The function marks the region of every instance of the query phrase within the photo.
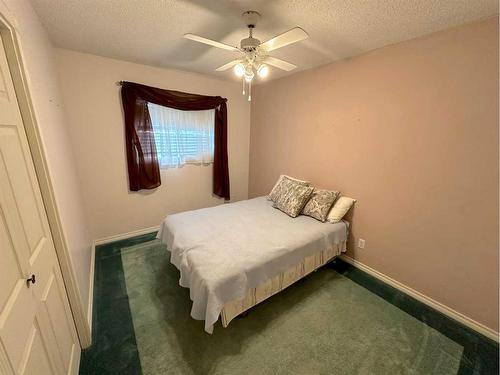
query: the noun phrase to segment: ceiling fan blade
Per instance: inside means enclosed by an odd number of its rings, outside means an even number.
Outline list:
[[[266,56],[263,61],[263,62],[276,67],[283,70],[288,71],[290,71],[298,67],[295,65],[280,59],[269,56]]]
[[[269,52],[293,43],[298,42],[307,38],[308,38],[308,34],[304,30],[299,27],[296,27],[279,35],[261,44],[260,47],[266,51]]]
[[[216,69],[216,71],[224,71],[229,69],[241,62],[241,60],[237,59],[239,60],[234,60],[223,65]]]
[[[187,33],[189,34],[184,34],[184,38],[185,38],[201,43],[213,46],[219,48],[231,51],[234,51],[238,52],[239,50],[238,48],[219,42],[209,39],[193,34]]]

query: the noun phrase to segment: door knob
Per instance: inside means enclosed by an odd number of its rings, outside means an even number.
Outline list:
[[[33,275],[32,273],[31,277],[26,280],[27,282],[28,288],[30,285],[30,283],[35,284],[36,280],[34,273]]]

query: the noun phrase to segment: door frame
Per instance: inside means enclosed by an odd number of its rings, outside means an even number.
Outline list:
[[[78,336],[81,348],[85,348],[91,345],[91,328],[86,318],[85,309],[82,302],[80,292],[71,263],[67,241],[62,226],[53,187],[43,146],[42,140],[29,90],[29,80],[25,72],[22,57],[22,51],[19,41],[17,30],[17,23],[14,17],[10,15],[8,9],[1,0],[0,1],[0,34],[4,43],[4,47],[20,110],[22,119],[41,192],[43,202],[48,219],[50,229],[62,275]]]

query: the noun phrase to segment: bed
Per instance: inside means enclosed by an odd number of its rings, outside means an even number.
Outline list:
[[[157,236],[166,245],[170,255],[170,260],[180,271],[179,285],[190,289],[190,297],[193,302],[191,316],[198,320],[205,320],[205,332],[213,333],[213,326],[220,316],[222,324],[225,328],[233,318],[267,298],[280,291],[345,251],[348,232],[348,223],[344,221],[334,224],[321,222],[308,216],[290,217],[272,206],[272,202],[264,196],[252,199],[208,208],[168,215],[163,221]]]

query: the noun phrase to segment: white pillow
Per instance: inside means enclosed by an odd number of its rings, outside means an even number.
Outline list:
[[[327,217],[327,221],[331,223],[336,223],[340,221],[345,215],[357,200],[347,197],[342,196],[336,200]]]

